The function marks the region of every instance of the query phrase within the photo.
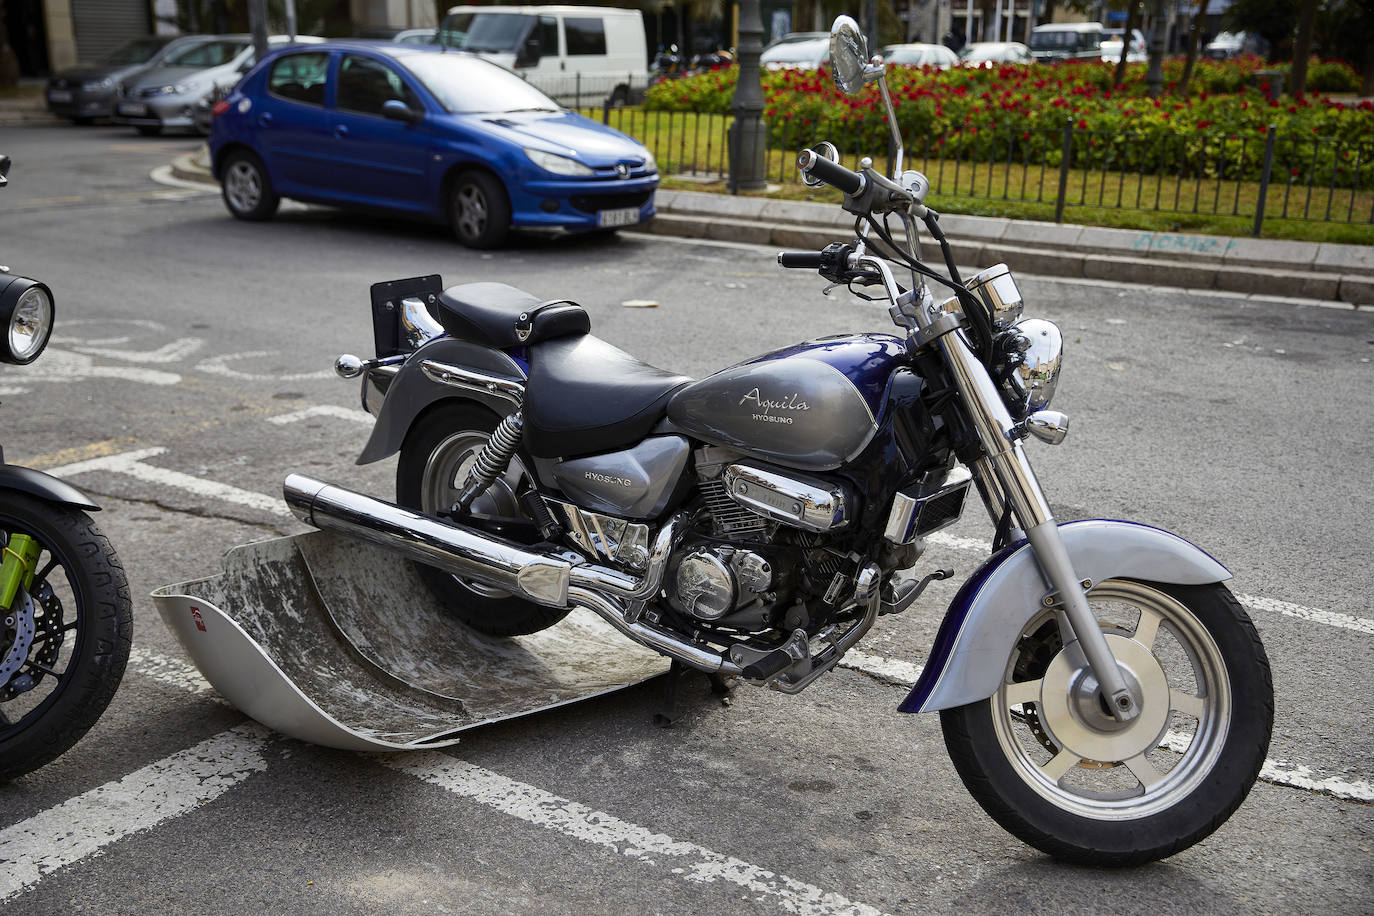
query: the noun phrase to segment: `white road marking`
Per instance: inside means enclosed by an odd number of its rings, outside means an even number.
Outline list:
[[[94,356],[101,356],[123,360],[128,362],[155,364],[177,362],[183,360],[200,350],[204,345],[204,339],[191,337],[178,339],[154,350],[144,351],[121,349],[105,346],[99,346],[94,343],[72,347],[77,351]]]
[[[184,660],[170,657],[135,645],[131,650],[128,662],[130,669],[147,678],[195,695],[203,695],[225,705],[230,705],[227,701],[215,694],[213,688],[196,667]]]
[[[1276,599],[1240,594],[1235,597],[1244,606],[1254,611],[1269,612],[1374,636],[1374,620],[1336,612],[1306,607]],[[927,539],[934,544],[954,549],[978,552],[986,557],[991,551],[991,543],[976,539],[952,536],[938,531]]]
[[[437,752],[418,752],[382,760],[390,767],[518,819],[655,866],[668,867],[675,876],[692,883],[730,882],[754,894],[774,898],[786,911],[799,914],[854,914],[858,916],[878,916],[880,910],[692,843],[678,841],[581,804]]]
[[[268,417],[268,422],[278,425],[284,425],[309,419],[319,416],[324,416],[347,420],[369,425],[375,423],[375,418],[361,409],[349,408],[336,405],[318,405],[284,414]]]
[[[144,449],[96,458],[48,469],[48,473],[61,478],[97,471],[111,472],[130,476],[143,481],[190,492],[199,496],[220,500],[277,515],[291,515],[282,500],[181,472],[144,464],[143,459],[163,455],[168,449],[159,447]]]
[[[253,774],[266,770],[267,764],[262,752],[269,732],[257,723],[245,723],[111,782],[81,794],[0,831],[0,902],[16,896],[39,882],[43,876],[93,854],[120,839],[189,812],[217,798]]]
[[[69,383],[97,379],[116,379],[160,386],[176,385],[182,380],[180,375],[158,370],[129,366],[109,366],[99,365],[88,355],[50,347],[44,354],[44,359],[29,366],[14,369],[17,381]]]
[[[241,380],[290,381],[336,378],[334,370],[325,370],[297,373],[254,373],[230,367],[230,363],[241,364],[249,360],[278,355],[280,351],[246,351],[246,352],[218,355],[202,362],[196,367],[201,371],[209,374]]]

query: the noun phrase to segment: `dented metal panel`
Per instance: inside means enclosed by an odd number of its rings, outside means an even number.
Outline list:
[[[352,750],[389,750],[450,745],[464,729],[569,703],[635,684],[668,670],[666,658],[624,640],[591,612],[576,610],[561,623],[541,633],[506,640],[484,637],[463,626],[434,601],[408,562],[373,546],[321,531],[240,546],[226,553],[222,575],[165,587],[152,595],[163,618],[212,685],[235,706],[274,730],[312,743]]]

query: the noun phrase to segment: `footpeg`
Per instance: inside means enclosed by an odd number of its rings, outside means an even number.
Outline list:
[[[796,659],[784,649],[776,649],[744,667],[742,673],[743,677],[754,680],[767,680],[785,671],[795,663]]]

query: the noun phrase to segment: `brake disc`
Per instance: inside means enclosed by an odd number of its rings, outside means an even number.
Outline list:
[[[35,635],[35,604],[28,592],[20,591],[15,604],[0,622],[3,626],[0,645],[8,644],[8,648],[0,659],[0,689],[0,699],[9,699],[23,690],[13,691],[11,685],[12,680],[26,660]]]

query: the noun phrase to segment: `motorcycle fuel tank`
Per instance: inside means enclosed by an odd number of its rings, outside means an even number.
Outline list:
[[[906,357],[903,340],[891,335],[861,334],[822,338],[772,352],[724,370],[685,387],[670,400],[667,416],[674,427],[699,439],[781,465],[806,470],[832,470],[857,456],[873,437],[887,382]]]

